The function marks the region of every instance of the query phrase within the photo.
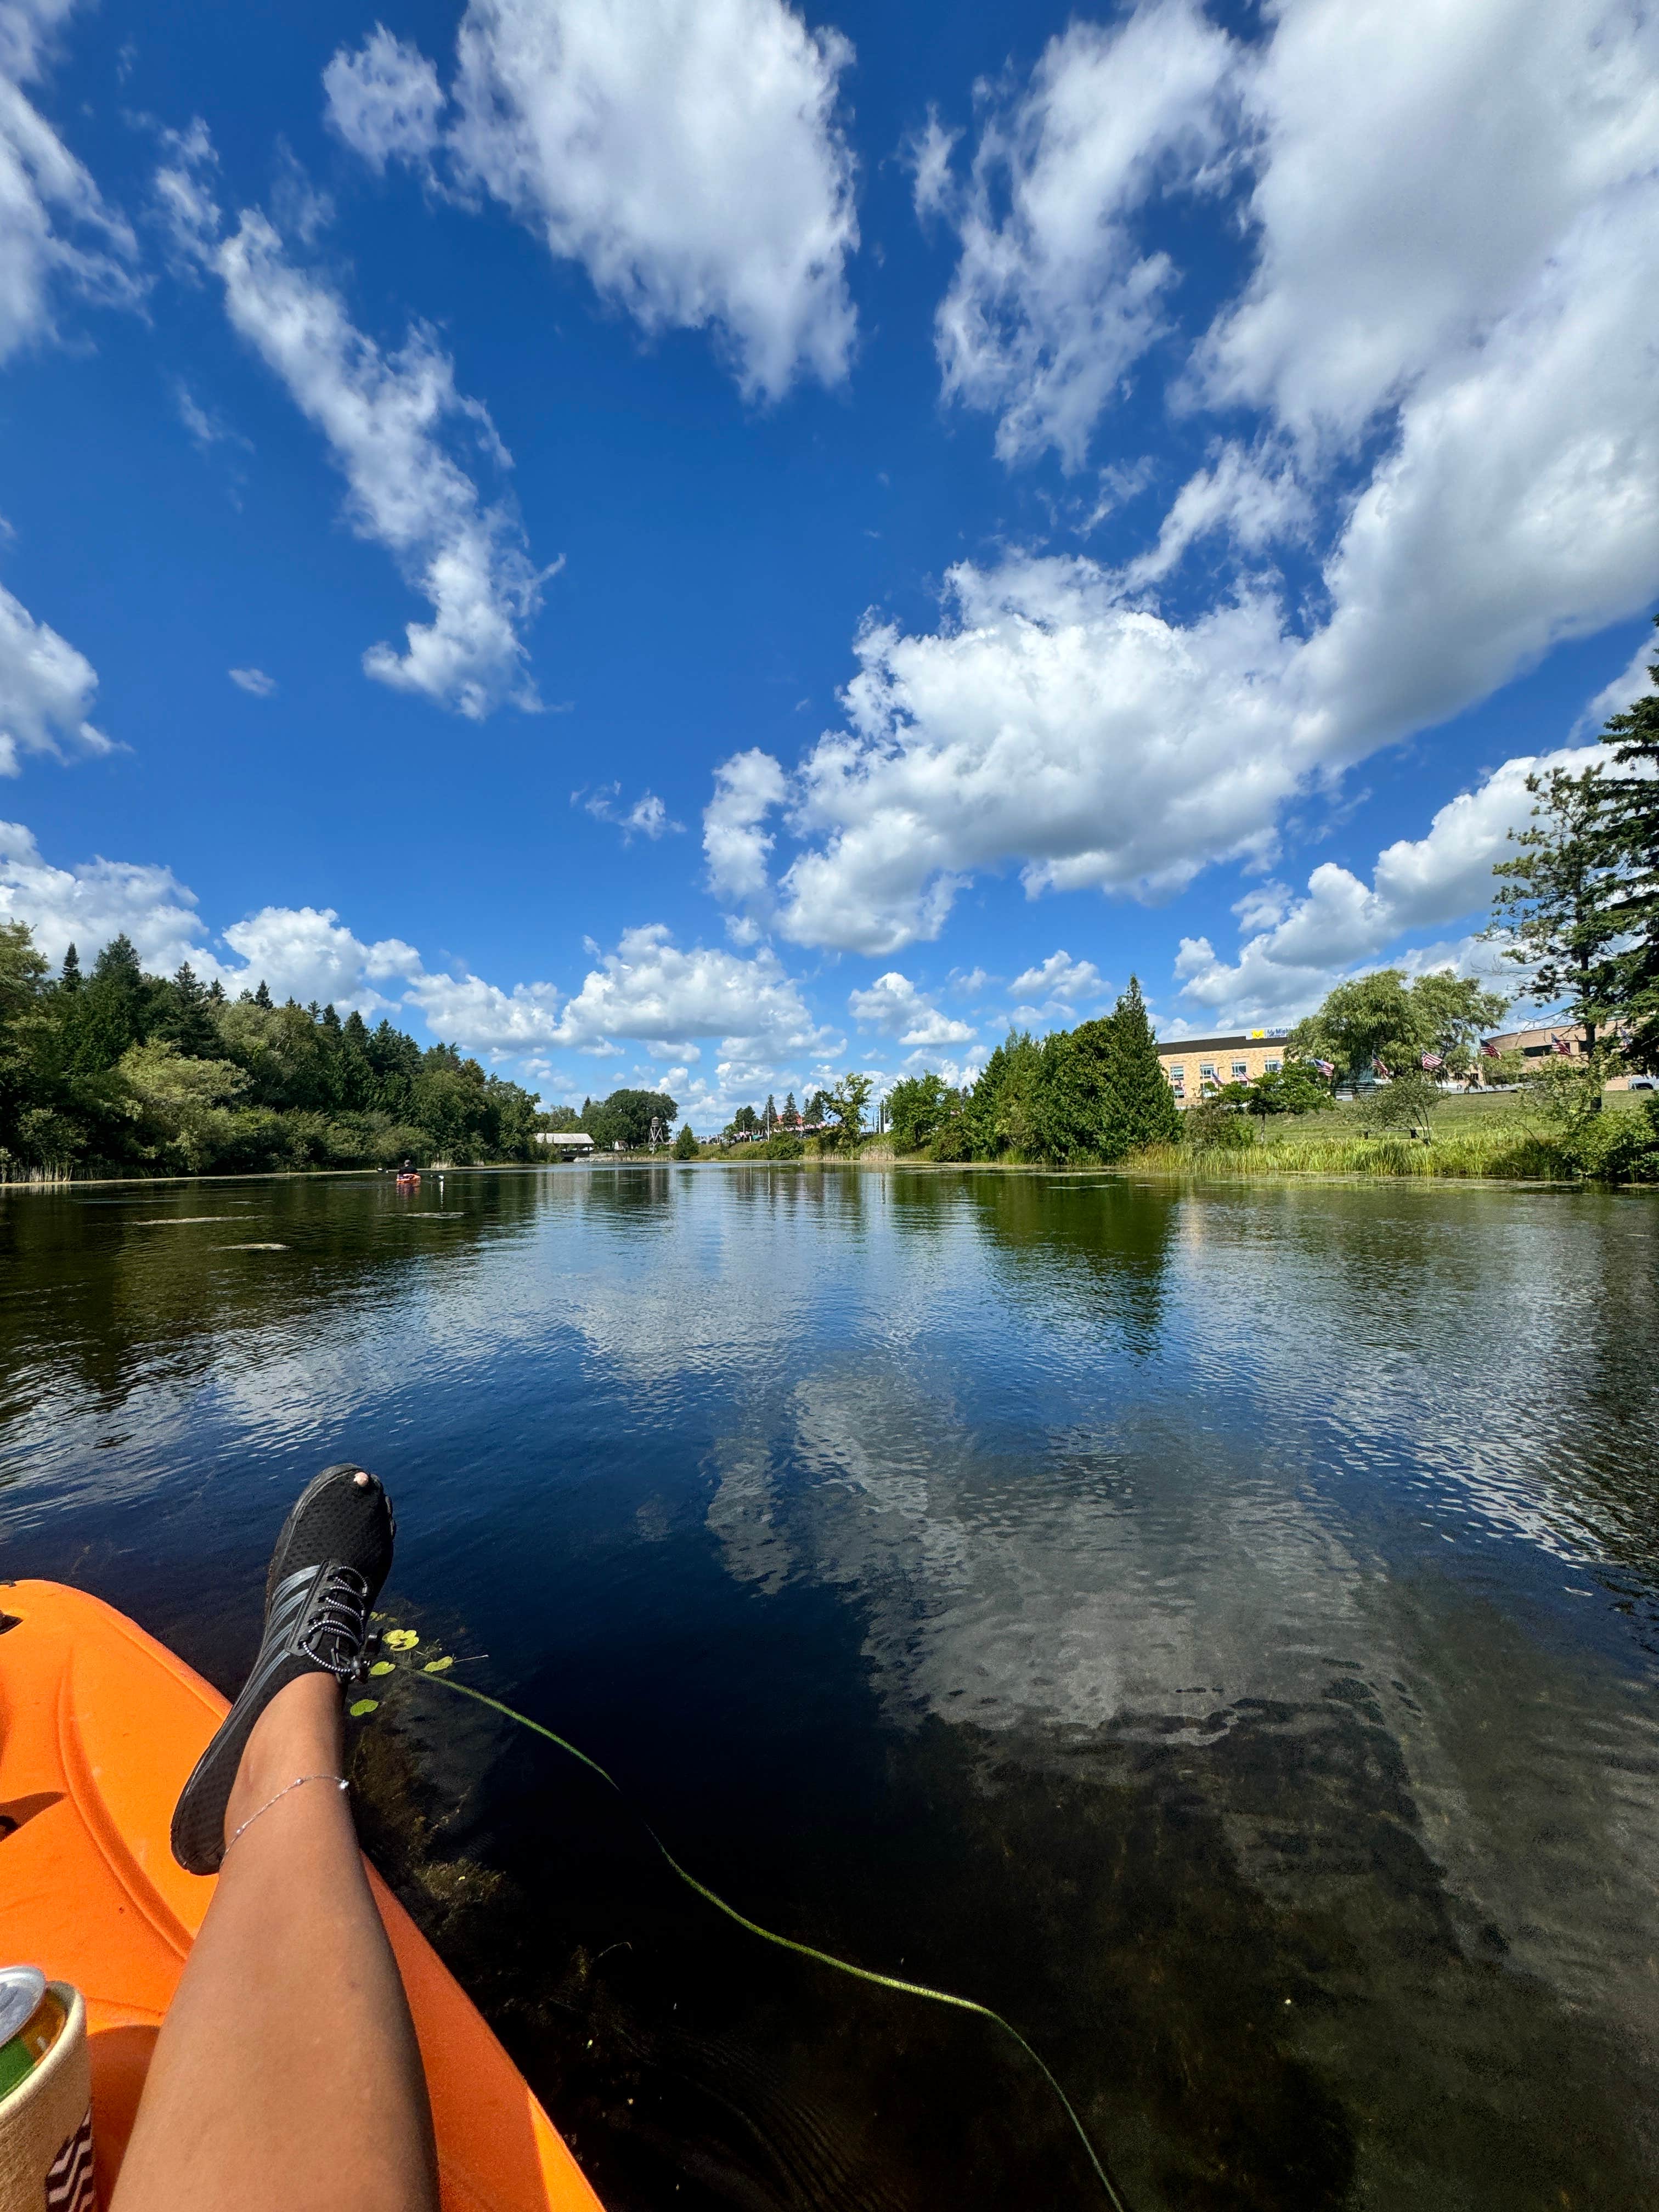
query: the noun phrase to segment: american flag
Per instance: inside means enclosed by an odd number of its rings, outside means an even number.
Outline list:
[[[1324,1059],[1316,1059],[1311,1063],[1320,1074],[1328,1079],[1334,1077],[1336,1072],[1335,1065]]]
[[[1420,1066],[1425,1071],[1439,1070],[1444,1064],[1443,1056],[1436,1053],[1425,1052],[1420,1055]]]
[[[1553,1033],[1550,1040],[1553,1051],[1557,1056],[1571,1056],[1571,1041],[1563,1033]]]
[[[1494,1042],[1489,1041],[1483,1043],[1480,1048],[1481,1056],[1492,1059],[1498,1059],[1501,1057],[1498,1048]]]
[[[1377,1057],[1373,1060],[1373,1070],[1378,1079],[1391,1080],[1391,1070]]]

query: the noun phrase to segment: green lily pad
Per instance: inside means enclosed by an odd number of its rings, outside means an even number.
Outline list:
[[[425,1664],[422,1670],[428,1674],[437,1674],[445,1671],[454,1664],[453,1657],[446,1656],[429,1662]]]
[[[374,1698],[361,1698],[353,1702],[348,1709],[350,1717],[362,1717],[373,1713],[379,1709],[380,1700]]]
[[[386,1676],[395,1671],[392,1662],[382,1660],[374,1663],[368,1669],[369,1675],[375,1677]]]

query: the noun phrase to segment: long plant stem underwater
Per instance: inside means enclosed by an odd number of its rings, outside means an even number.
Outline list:
[[[772,1931],[738,1911],[679,1864],[647,1820],[633,1808],[662,1859],[678,1879],[705,1902],[747,1932],[766,1942],[875,1986],[971,2014],[989,2021],[1011,2038],[1036,2067],[1060,2103],[1114,2212],[1127,2212],[1127,2207],[1072,2102],[1048,2065],[1018,2028],[991,2007],[959,1995],[863,1967],[815,1947]],[[554,1731],[514,1708],[442,1673],[428,1673],[404,1664],[396,1670],[478,1702],[554,1745],[594,1772],[626,1803],[626,1793],[612,1776],[593,1759]]]

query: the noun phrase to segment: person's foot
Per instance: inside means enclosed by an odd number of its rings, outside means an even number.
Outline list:
[[[262,1715],[283,1690],[306,1674],[325,1674],[343,1684],[362,1670],[371,1609],[389,1571],[396,1529],[390,1503],[377,1478],[350,1464],[327,1468],[307,1488],[288,1517],[273,1553],[267,1579],[264,1635],[249,1680],[179,1795],[172,1825],[172,1848],[178,1863],[194,1874],[216,1872],[226,1850],[226,1813],[250,1739]]]

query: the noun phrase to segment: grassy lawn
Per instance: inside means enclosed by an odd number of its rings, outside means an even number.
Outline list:
[[[1535,1109],[1528,1115],[1522,1096],[1512,1091],[1449,1096],[1431,1116],[1435,1143],[1466,1137],[1493,1137],[1501,1129],[1517,1136],[1539,1127]],[[1328,1142],[1336,1138],[1357,1138],[1375,1127],[1370,1105],[1358,1100],[1322,1114],[1273,1116],[1253,1124],[1267,1143]],[[1609,1091],[1603,1093],[1604,1112],[1638,1111],[1647,1093]]]
[[[1154,1146],[1136,1156],[1133,1165],[1231,1180],[1305,1175],[1357,1175],[1422,1177],[1577,1180],[1581,1168],[1521,1093],[1505,1092],[1451,1096],[1434,1112],[1431,1142],[1401,1133],[1375,1130],[1367,1103],[1355,1102],[1322,1114],[1273,1116],[1252,1123],[1258,1140],[1246,1150],[1194,1152],[1182,1146]],[[1603,1110],[1610,1117],[1637,1114],[1651,1093],[1605,1092]]]

